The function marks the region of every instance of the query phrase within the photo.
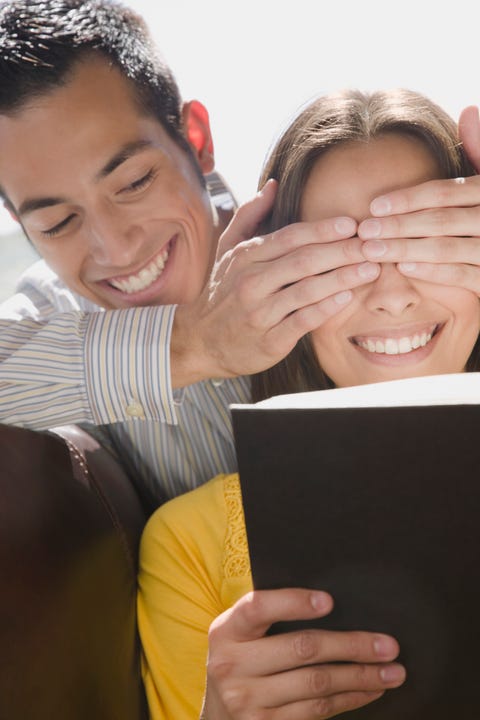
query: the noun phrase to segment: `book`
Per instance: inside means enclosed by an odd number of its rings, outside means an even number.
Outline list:
[[[338,716],[358,720],[470,720],[480,716],[478,689],[480,670],[480,373],[471,373],[399,380],[349,388],[275,397],[256,404],[231,406],[254,588],[302,587],[328,590],[336,602],[332,614],[315,622],[290,623],[272,628],[273,633],[310,625],[339,630],[366,630],[390,633],[400,641],[400,660],[407,668],[407,682],[366,707]]]

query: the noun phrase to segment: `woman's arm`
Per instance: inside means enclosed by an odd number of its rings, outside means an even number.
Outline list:
[[[264,717],[270,720],[309,720],[313,717],[327,718],[377,699],[387,688],[400,686],[405,676],[404,668],[392,662],[398,653],[398,645],[393,638],[373,633],[312,630],[273,636],[265,636],[270,625],[276,621],[320,617],[331,611],[333,601],[328,594],[299,589],[251,592],[251,573],[227,579],[224,570],[224,547],[227,528],[223,490],[225,477],[221,476],[192,492],[168,503],[158,510],[148,524],[142,540],[138,611],[139,625],[145,660],[144,676],[152,720],[199,719],[204,694],[203,718],[209,720],[250,720],[254,717]]]

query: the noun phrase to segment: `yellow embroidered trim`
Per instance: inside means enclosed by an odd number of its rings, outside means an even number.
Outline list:
[[[230,476],[224,482],[224,492],[227,514],[227,527],[225,543],[224,566],[224,578],[247,577],[250,573],[250,565],[247,538],[246,536],[240,484],[237,476]]]

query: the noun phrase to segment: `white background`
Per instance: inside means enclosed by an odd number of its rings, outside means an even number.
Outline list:
[[[480,103],[480,36],[477,19],[478,5],[472,0],[425,0],[238,0],[130,0],[127,4],[144,16],[160,49],[175,73],[184,99],[200,99],[210,111],[218,168],[227,179],[241,202],[253,194],[264,157],[269,145],[294,112],[312,96],[346,87],[372,90],[403,86],[423,92],[443,106],[456,118],[462,106]],[[0,234],[10,232],[14,224],[0,211]],[[6,242],[0,237],[3,267],[12,265],[13,259],[5,254]],[[15,244],[15,253],[22,247]]]
[[[201,99],[210,111],[217,156],[217,167],[228,179],[242,201],[254,192],[262,161],[272,139],[297,109],[312,96],[346,87],[372,90],[403,86],[426,93],[456,117],[463,106],[480,103],[480,34],[477,19],[479,3],[467,0],[396,0],[240,0],[236,2],[209,0],[131,0],[129,4],[146,18],[161,50],[176,74],[184,99]]]

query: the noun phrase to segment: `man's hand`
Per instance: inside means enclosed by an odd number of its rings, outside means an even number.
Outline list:
[[[479,108],[475,106],[467,106],[461,113],[459,119],[459,135],[470,161],[480,174],[480,123]]]
[[[284,358],[302,336],[342,309],[352,299],[351,289],[376,279],[380,269],[378,263],[366,263],[361,252],[361,241],[356,237],[357,225],[350,217],[333,218],[315,223],[296,223],[270,234],[257,236],[258,226],[271,208],[276,190],[276,183],[270,180],[256,198],[239,209],[220,241],[217,257],[210,279],[200,298],[196,302],[177,308],[172,339],[172,380],[174,387],[211,377],[226,377],[253,373],[267,368]]]
[[[370,209],[373,217],[359,223],[358,236],[364,240],[363,252],[365,259],[375,262],[396,262],[400,271],[410,277],[427,281],[464,288],[472,291],[480,296],[480,176],[431,181],[412,187],[392,192],[373,200]],[[459,123],[460,135],[472,164],[480,170],[480,122],[478,108],[468,107],[461,114]]]
[[[378,698],[389,688],[399,687],[405,679],[405,669],[400,664],[392,662],[397,656],[399,649],[396,641],[387,635],[362,632],[336,632],[320,630],[301,631],[266,637],[265,633],[271,624],[278,621],[322,617],[331,611],[333,603],[329,594],[300,589],[249,592],[212,624],[209,636],[209,655],[207,669],[207,685],[202,720],[249,720],[262,717],[271,720],[307,720],[333,717],[337,714],[358,708]]]

